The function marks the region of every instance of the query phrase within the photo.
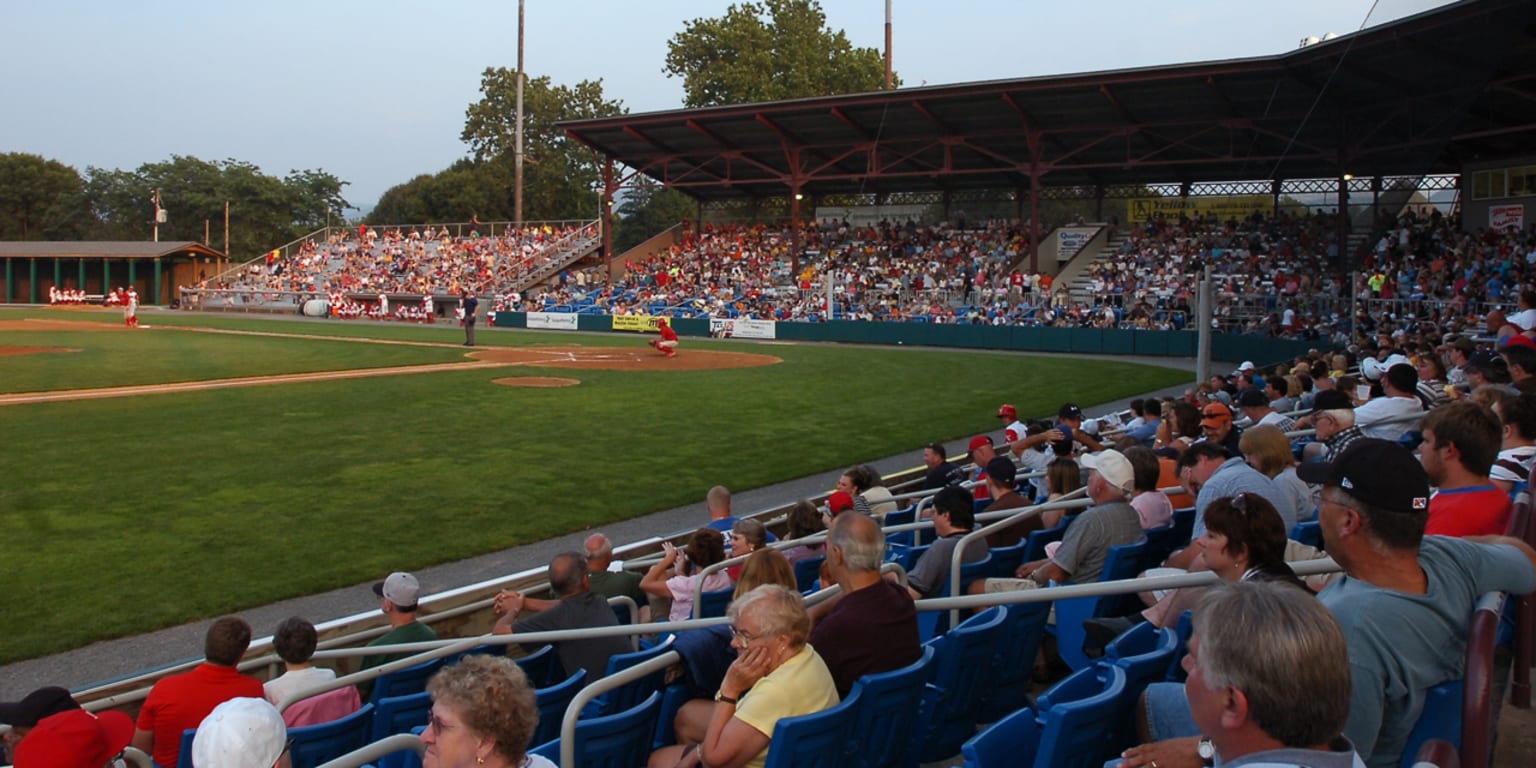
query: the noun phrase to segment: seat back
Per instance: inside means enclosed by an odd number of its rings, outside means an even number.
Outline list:
[[[374,742],[395,734],[408,733],[415,727],[426,725],[430,719],[431,699],[429,692],[423,692],[416,694],[382,699],[374,705],[375,708],[368,741]]]
[[[446,659],[438,658],[382,675],[374,680],[369,703],[376,703],[383,698],[403,696],[423,692],[426,688],[426,684],[430,677],[446,665]]]
[[[1459,751],[1462,744],[1461,724],[1465,690],[1465,680],[1455,680],[1432,687],[1426,691],[1421,715],[1409,735],[1399,764],[1400,768],[1411,768],[1422,745],[1432,739],[1444,741]]]
[[[925,698],[923,709],[926,716],[920,717],[919,728],[923,730],[919,758],[924,763],[945,759],[959,752],[961,745],[974,731],[980,700],[977,693],[987,676],[992,674],[991,663],[997,642],[1006,629],[1004,612],[1001,607],[992,607],[962,623],[944,635],[942,642],[935,643],[936,660],[930,668],[929,680],[934,696]]]
[[[660,691],[654,693],[632,708],[614,714],[586,719],[578,722],[575,729],[575,764],[587,768],[634,768],[645,764],[651,751],[651,739],[661,699]],[[557,738],[529,751],[559,764],[561,741]]]
[[[913,735],[918,729],[919,711],[935,649],[924,645],[920,658],[908,666],[883,673],[864,675],[855,682],[851,694],[859,697],[860,701],[853,728],[859,743],[860,762],[867,768],[894,768],[907,765],[912,753]]]
[[[539,721],[530,743],[541,744],[558,738],[564,714],[576,695],[586,684],[586,671],[579,669],[564,681],[552,686],[535,690],[535,703],[538,710]]]
[[[1319,521],[1310,521],[1295,524],[1289,534],[1289,538],[1300,543],[1320,550],[1323,545],[1321,530],[1321,525]]]
[[[359,709],[361,705],[359,694],[354,686],[347,685],[295,702],[282,711],[283,720],[288,728],[302,727],[330,722],[351,714]]]
[[[916,519],[916,505],[913,504],[893,512],[888,513],[883,522],[883,526],[892,526],[913,523]],[[917,540],[914,531],[902,531],[887,535],[887,543],[893,545],[897,544],[909,547],[913,546]]]
[[[1045,548],[1047,544],[1061,541],[1073,516],[1067,516],[1055,527],[1031,532],[1025,541],[1025,551],[1022,557],[1022,562],[1033,562],[1046,559]]]
[[[1122,615],[1135,606],[1127,604],[1137,599],[1134,594],[1056,600],[1056,631],[1058,655],[1074,670],[1081,670],[1091,665],[1091,661],[1082,649],[1086,634],[1082,624],[1086,619]],[[1104,582],[1129,580],[1135,576],[1147,543],[1144,539],[1138,542],[1110,548],[1099,581]]]
[[[1182,660],[1187,651],[1187,645],[1192,635],[1192,611],[1187,610],[1182,612],[1174,628],[1175,634],[1174,651],[1164,678],[1168,682],[1184,682],[1187,677],[1187,673],[1182,666]]]
[[[562,680],[563,670],[559,662],[557,653],[552,645],[546,645],[514,661],[522,669],[532,685],[536,688],[541,688],[556,684]]]
[[[370,702],[351,715],[328,723],[287,730],[292,744],[290,755],[292,768],[313,768],[363,746],[367,743],[372,726],[374,705]]]
[[[1041,732],[1033,709],[1026,707],[996,722],[967,741],[962,747],[965,768],[1013,768],[1028,767],[1027,756],[1034,755],[1038,750]]]
[[[799,561],[794,564],[794,572],[798,590],[804,594],[814,590],[820,575],[820,568],[826,557],[810,557]]]
[[[1031,686],[1031,674],[1050,615],[1051,602],[1017,603],[1005,606],[1005,628],[994,651],[992,680],[979,710],[979,722],[994,722],[1021,708],[1029,705],[1028,693]]]
[[[610,715],[633,708],[652,693],[661,691],[665,680],[665,668],[605,692],[595,700],[600,715]],[[672,638],[669,634],[666,640],[650,648],[610,657],[604,676],[610,676],[666,653],[672,649]]]
[[[1167,526],[1145,530],[1146,548],[1141,558],[1139,572],[1161,565],[1174,550],[1188,544],[1187,536],[1182,541],[1178,537],[1180,531],[1171,523]]]
[[[193,768],[192,761],[192,755],[193,743],[196,732],[196,728],[184,730],[179,753],[176,768]]]
[[[994,548],[990,550],[991,560],[984,576],[991,577],[1013,577],[1021,564],[1025,562],[1024,557],[1028,544],[1027,540],[1013,546]]]
[[[1112,748],[1117,752],[1135,744],[1134,714],[1135,703],[1148,684],[1162,679],[1171,660],[1176,655],[1177,633],[1171,628],[1158,629],[1149,622],[1141,622],[1122,634],[1106,647],[1102,663],[1119,667],[1126,675],[1125,691],[1113,716],[1112,727],[1108,740]]]
[[[859,753],[859,745],[853,727],[860,697],[858,691],[854,690],[838,704],[820,712],[781,719],[776,722],[766,758],[765,768],[843,768],[853,762]]]
[[[734,595],[734,587],[724,589],[702,592],[694,612],[694,618],[711,618],[724,617]]]
[[[1196,511],[1193,506],[1174,510],[1172,515],[1173,525],[1177,532],[1176,539],[1189,542],[1192,536],[1196,515]]]
[[[1062,681],[1040,697],[1036,704],[1037,718],[1042,724],[1042,734],[1034,762],[1035,768],[1099,768],[1112,753],[1108,741],[1116,707],[1121,701],[1125,686],[1125,673],[1121,668],[1110,665],[1099,665],[1077,672]]]

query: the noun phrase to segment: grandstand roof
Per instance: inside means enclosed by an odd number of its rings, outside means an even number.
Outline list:
[[[193,241],[161,242],[127,241],[18,241],[14,242],[0,242],[0,259],[27,258],[83,258],[92,260],[109,258],[116,259],[147,259],[175,255],[192,255],[222,258],[222,253]]]
[[[1028,187],[1032,170],[1048,186],[1316,178],[1461,172],[1463,163],[1529,152],[1536,143],[1536,4],[1525,0],[1462,0],[1444,7],[1280,55],[1145,68],[949,85],[689,110],[666,111],[560,123],[570,136],[638,172],[702,198],[784,195],[798,186],[806,194]]]

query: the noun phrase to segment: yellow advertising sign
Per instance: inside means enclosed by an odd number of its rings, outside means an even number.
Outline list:
[[[612,331],[657,332],[657,317],[646,315],[613,315],[612,320]]]
[[[1269,214],[1274,213],[1274,198],[1266,195],[1233,195],[1227,196],[1193,197],[1188,198],[1162,197],[1133,198],[1128,200],[1127,221],[1132,222],[1143,222],[1160,217],[1176,219],[1181,215],[1192,216],[1216,216],[1219,220],[1244,219],[1257,211]]]

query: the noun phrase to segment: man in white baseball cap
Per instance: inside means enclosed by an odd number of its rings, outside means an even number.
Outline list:
[[[259,698],[234,698],[220,704],[199,724],[192,746],[192,761],[194,765],[222,768],[286,768],[291,764],[287,749],[287,730],[281,715],[271,703]]]
[[[392,630],[369,643],[369,647],[432,641],[438,639],[434,631],[427,625],[417,620],[417,615],[420,586],[416,576],[405,572],[393,572],[384,580],[373,584],[373,592],[381,598],[381,609],[389,620]],[[364,656],[360,669],[366,669],[385,664],[410,654],[379,654]]]

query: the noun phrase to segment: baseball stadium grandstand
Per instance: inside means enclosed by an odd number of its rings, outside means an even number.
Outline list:
[[[1467,0],[1276,56],[619,116],[563,124],[568,134],[604,157],[606,202],[639,175],[696,197],[700,214],[627,254],[613,252],[611,221],[397,225],[320,231],[176,292],[183,310],[276,312],[424,322],[449,317],[463,296],[485,297],[494,327],[594,331],[650,330],[661,317],[682,335],[1224,359],[1243,364],[1112,407],[1065,402],[1053,413],[998,407],[996,430],[923,446],[923,467],[883,473],[861,463],[817,477],[817,490],[760,492],[748,512],[717,486],[696,517],[619,540],[576,534],[582,550],[497,561],[466,582],[429,590],[404,570],[374,584],[379,610],[276,627],[214,622],[203,657],[166,649],[131,675],[75,686],[61,706],[133,713],[138,730],[123,758],[140,766],[189,765],[219,726],[210,702],[192,719],[168,704],[196,679],[251,686],[280,713],[293,766],[440,765],[1101,766],[1181,768],[1241,761],[1293,765],[1529,765],[1536,571],[1531,499],[1536,443],[1536,225],[1526,220],[1536,128],[1536,5],[1524,0]]]

